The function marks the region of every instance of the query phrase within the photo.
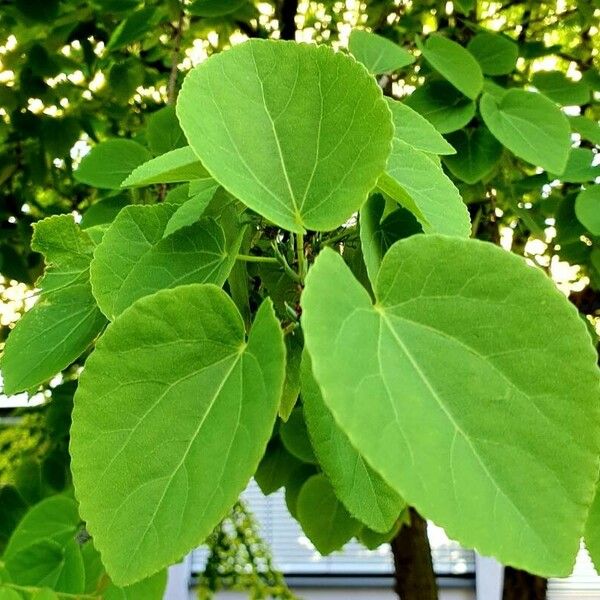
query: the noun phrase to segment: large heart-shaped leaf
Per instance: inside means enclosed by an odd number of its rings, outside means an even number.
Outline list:
[[[212,57],[197,67],[187,76],[178,99],[177,110],[181,124],[192,147],[206,168],[219,183],[249,207],[278,225],[291,231],[330,230],[342,224],[365,200],[385,166],[393,131],[390,114],[379,87],[363,67],[350,57],[327,48],[279,41],[252,40]]]
[[[260,308],[246,342],[242,318],[230,298],[214,285],[195,284],[162,291],[141,299],[120,315],[100,340],[88,360],[76,394],[71,437],[72,470],[81,512],[112,580],[119,585],[131,584],[174,562],[204,540],[236,500],[256,468],[265,449],[275,421],[284,378],[285,355],[282,332],[268,300]]]
[[[599,379],[595,352],[585,326],[576,311],[543,273],[528,266],[525,261],[488,243],[434,235],[418,235],[396,243],[384,257],[374,289],[375,305],[337,254],[330,250],[323,251],[308,275],[302,302],[302,323],[316,381],[336,421],[371,466],[419,512],[443,526],[452,538],[508,563],[542,575],[569,575],[596,485],[600,436]]]
[[[510,89],[500,99],[485,92],[480,102],[480,109],[483,120],[493,135],[512,152],[520,158],[554,173],[561,173],[566,165],[571,144],[569,123],[566,117],[554,103],[543,95],[517,89]]]

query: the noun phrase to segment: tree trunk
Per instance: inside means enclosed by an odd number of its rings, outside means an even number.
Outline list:
[[[510,567],[506,567],[504,577],[504,586],[502,600],[546,600],[547,579]]]
[[[286,40],[294,40],[295,38],[296,29],[295,18],[298,10],[299,0],[280,0],[278,14],[280,34],[281,39]]]
[[[391,545],[394,558],[395,574],[395,591],[402,600],[437,600],[437,585],[432,563],[431,550],[427,534],[427,523],[412,507],[410,511],[411,525],[403,525],[396,537],[392,540]]]

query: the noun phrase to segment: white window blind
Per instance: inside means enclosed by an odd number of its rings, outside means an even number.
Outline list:
[[[552,600],[600,600],[600,578],[596,573],[592,562],[586,549],[582,543],[582,547],[576,561],[573,573],[569,578],[561,579],[553,579],[549,581],[547,599]]]
[[[393,571],[393,563],[389,546],[385,545],[374,551],[369,551],[355,541],[348,543],[343,550],[326,557],[321,556],[302,532],[297,522],[290,516],[285,503],[283,489],[265,498],[256,484],[252,481],[242,496],[258,522],[261,535],[270,546],[276,566],[286,575],[391,575]],[[435,571],[440,575],[461,575],[474,573],[474,552],[462,548],[455,542],[448,539],[442,529],[429,525],[429,535],[432,548]],[[193,553],[192,561],[194,573],[203,572],[207,554],[206,548],[200,548]]]

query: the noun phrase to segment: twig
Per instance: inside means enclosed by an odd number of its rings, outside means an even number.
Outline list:
[[[238,260],[246,262],[263,263],[279,264],[281,262],[277,258],[271,257],[251,255],[242,254],[238,254],[236,258]]]
[[[174,104],[177,97],[177,91],[176,87],[178,70],[178,64],[180,60],[181,50],[181,44],[183,32],[184,20],[185,18],[183,10],[180,13],[179,19],[174,29],[175,33],[174,42],[171,58],[171,66],[167,89],[167,100],[168,104]]]

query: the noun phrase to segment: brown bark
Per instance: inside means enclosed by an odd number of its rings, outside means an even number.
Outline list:
[[[502,600],[546,600],[547,579],[510,567],[506,567],[504,577],[504,586]]]
[[[436,581],[429,542],[427,535],[427,522],[411,507],[410,512],[411,521],[410,525],[404,525],[391,543],[394,558],[395,576],[395,591],[402,600],[438,600]]]

